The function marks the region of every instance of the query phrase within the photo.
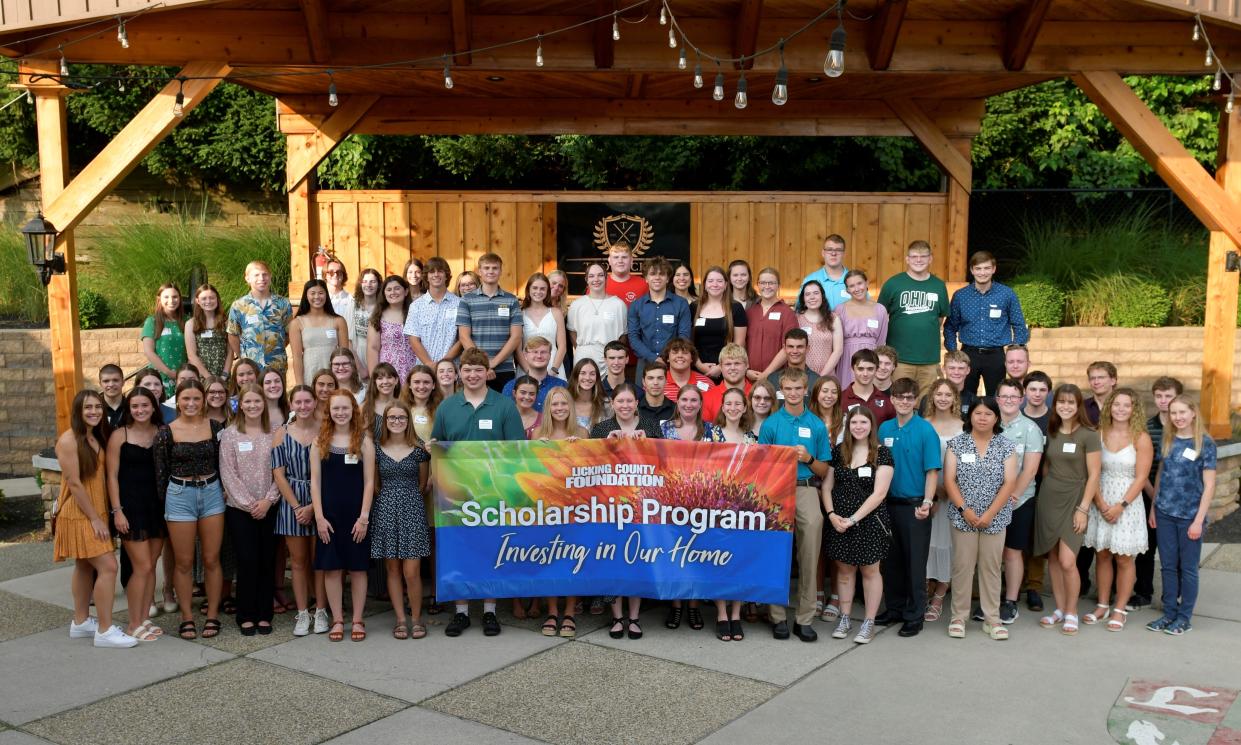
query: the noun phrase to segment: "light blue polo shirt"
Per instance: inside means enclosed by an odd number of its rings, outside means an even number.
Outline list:
[[[793,446],[802,445],[817,460],[824,462],[831,462],[831,447],[829,433],[822,421],[809,410],[803,409],[802,415],[794,416],[784,407],[771,414],[764,422],[759,433],[758,444]],[[797,480],[808,479],[814,477],[814,473],[806,463],[797,462]]]
[[[1025,415],[1019,415],[1016,419],[1010,422],[1001,422],[1002,430],[1002,436],[1011,441],[1016,445],[1015,451],[1017,456],[1018,476],[1020,476],[1024,465],[1024,458],[1027,453],[1044,453],[1044,436],[1037,423]],[[1018,496],[1015,507],[1020,507],[1035,496],[1036,488],[1035,480],[1031,480],[1024,492]]]
[[[922,502],[925,497],[926,472],[942,468],[939,437],[932,425],[915,412],[904,426],[900,426],[896,418],[886,420],[879,426],[878,437],[881,444],[889,448],[894,459],[894,473],[887,499],[902,502]]]

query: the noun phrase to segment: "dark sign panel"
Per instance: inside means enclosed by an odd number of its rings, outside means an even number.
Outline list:
[[[586,292],[584,277],[586,266],[592,261],[605,260],[610,245],[624,241],[634,249],[635,261],[634,272],[641,273],[644,259],[662,256],[676,266],[690,263],[690,203],[640,203],[609,202],[605,203],[557,203],[557,265],[569,275],[569,293],[581,295]]]

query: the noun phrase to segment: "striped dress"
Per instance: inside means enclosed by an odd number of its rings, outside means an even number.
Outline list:
[[[286,431],[283,441],[271,451],[272,468],[284,467],[287,480],[300,506],[312,504],[310,484],[310,447],[302,444],[295,439]],[[285,499],[281,499],[275,530],[276,535],[293,536],[315,536],[315,526],[313,521],[305,526],[297,523],[294,511]]]

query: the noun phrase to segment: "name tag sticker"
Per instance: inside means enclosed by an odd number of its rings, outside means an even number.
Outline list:
[[[1002,310],[998,308],[989,308],[989,317],[995,319],[1001,318],[1002,314]]]
[[[670,324],[674,323],[674,314],[662,314],[662,323],[666,324]]]
[[[847,408],[847,411],[851,411],[861,405],[857,403],[852,403],[854,404],[850,404]]]
[[[238,441],[238,452],[249,452],[253,451],[254,447],[253,442],[249,441]]]
[[[861,466],[857,472],[859,477],[864,478],[868,478],[872,477],[873,473],[871,466]]]
[[[327,338],[333,339],[337,338],[337,330],[333,328],[329,329],[326,329],[326,334]]]
[[[200,332],[200,338],[213,338],[213,330],[209,329]]]
[[[700,317],[695,320],[695,327],[705,327],[707,319],[704,317]],[[665,323],[671,322],[668,320],[672,316],[665,316]]]
[[[497,313],[498,317],[506,318],[510,315],[508,306],[502,306],[497,308]]]
[[[348,465],[355,465],[359,463],[359,456],[354,454],[346,453],[344,456],[344,463]]]
[[[894,438],[890,437],[885,437],[883,443],[885,446],[891,448],[894,444]]]
[[[809,427],[798,427],[798,437],[801,438],[808,439],[812,437],[811,431]]]
[[[1183,452],[1183,458],[1189,461],[1194,461],[1197,459],[1198,455],[1197,451],[1191,448],[1186,448]]]
[[[480,430],[492,430],[493,426],[493,421],[490,419],[479,419],[478,422],[478,426]]]
[[[416,424],[424,424],[428,423],[429,419],[426,415],[415,415],[414,420]]]
[[[614,320],[614,314],[610,311],[601,311],[600,314],[601,318],[606,321],[610,321]]]
[[[976,454],[972,453],[966,453],[961,455],[960,460],[963,463],[976,463]]]
[[[775,321],[779,321],[781,317],[781,312],[770,312],[768,315],[768,320]]]
[[[1065,453],[1075,453],[1077,448],[1075,443],[1070,442],[1065,444],[1064,442],[1062,450]]]
[[[1015,452],[1018,454],[1024,454],[1025,450],[1025,446],[1018,444],[1020,445],[1016,445]]]
[[[866,324],[868,328],[875,329],[879,328],[879,321],[876,319],[867,319]]]
[[[161,336],[167,336],[172,335],[173,332],[171,328],[167,326],[162,329]]]
[[[850,297],[849,293],[846,289],[842,288],[841,290],[840,288],[840,295],[842,298],[846,298]]]
[[[938,293],[928,292],[926,295],[928,301],[933,302],[937,302],[939,298]]]
[[[785,397],[782,391],[777,391],[776,394],[776,398],[779,400],[783,401]]]
[[[706,392],[710,387],[708,383],[704,381],[698,381],[695,386],[701,391]]]

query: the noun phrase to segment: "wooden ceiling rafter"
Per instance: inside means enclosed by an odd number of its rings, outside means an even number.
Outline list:
[[[733,57],[740,58],[753,55],[757,49],[764,3],[764,0],[743,0],[741,8],[737,15],[732,45]],[[740,70],[748,70],[753,68],[754,64],[753,60],[746,60],[736,64],[735,67]]]
[[[467,7],[467,0],[451,0],[452,44],[454,55],[453,62],[455,66],[468,66],[472,64],[472,56],[469,51],[471,47],[471,17]]]
[[[331,47],[326,28],[327,16],[325,5],[326,0],[298,0],[305,20],[306,35],[312,61],[316,63],[324,64],[329,62],[331,58]]]
[[[1021,11],[1008,21],[1002,55],[1005,68],[1010,71],[1020,71],[1024,69],[1044,24],[1048,12],[1052,4],[1052,0],[1030,0],[1029,4]]]
[[[614,42],[612,32],[612,26],[614,18],[603,18],[607,13],[616,11],[614,3],[607,0],[595,0],[595,16],[601,18],[593,25],[593,46],[594,66],[598,69],[609,69],[613,67],[615,58]]]
[[[879,71],[887,70],[891,63],[908,5],[907,0],[886,0],[879,10],[872,26],[868,31],[867,50],[871,69]]]

